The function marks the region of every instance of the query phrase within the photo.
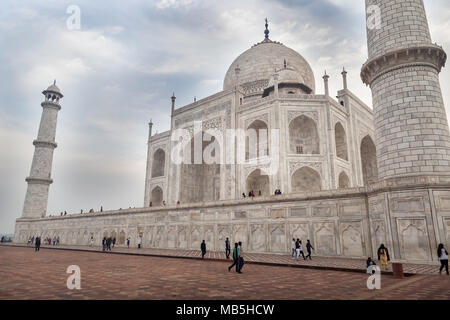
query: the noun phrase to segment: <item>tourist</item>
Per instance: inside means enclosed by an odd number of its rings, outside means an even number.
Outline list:
[[[64,211],[64,216],[68,214],[66,213],[68,212]]]
[[[305,260],[307,260],[308,256],[310,259],[311,260],[312,260],[311,255],[311,250],[314,250],[314,248],[311,244],[309,239],[308,238],[306,246],[308,255],[307,255]]]
[[[230,259],[230,256],[231,250],[229,238],[227,237],[225,241],[225,247],[226,255],[226,259]]]
[[[246,197],[245,193],[242,193],[243,198],[247,198]]]
[[[258,195],[258,196],[262,196],[262,193],[260,189]]]
[[[441,274],[443,269],[445,268],[446,270],[446,274],[449,275],[448,260],[448,251],[445,249],[443,244],[441,242],[438,247],[438,256],[441,263],[441,266],[439,272]]]
[[[130,247],[130,238],[127,238],[127,246],[129,250]]]
[[[103,212],[103,207],[101,205],[100,212]]]
[[[92,247],[94,243],[94,237],[92,236],[91,235],[90,242],[89,246]]]
[[[238,243],[235,243],[235,246],[233,250],[233,264],[227,268],[230,273],[231,268],[234,266],[236,266],[236,272],[239,272],[238,267],[239,256]]]
[[[248,196],[251,197],[252,197],[252,191],[249,191],[249,192]]]
[[[35,242],[35,252],[40,250],[41,242],[41,241],[40,237],[36,237]]]
[[[57,245],[61,244],[60,243],[60,239],[58,235],[56,241],[57,239]]]
[[[28,241],[27,245],[31,245],[32,241],[31,235],[28,239]]]
[[[256,197],[255,196],[255,194],[253,190],[252,189],[251,194],[252,198]]]
[[[381,244],[377,252],[378,256],[378,261],[382,262],[381,263],[381,268],[388,269],[388,263],[390,260],[388,249],[383,245],[385,244]]]
[[[371,266],[375,266],[376,265],[375,261],[373,261],[371,257],[367,257],[369,258],[366,261],[367,272],[368,274],[372,274],[374,273],[371,267]]]
[[[164,200],[163,202],[163,206],[166,206],[166,202]]]
[[[56,244],[56,236],[54,236],[53,241],[53,246],[57,245]]]
[[[141,244],[142,240],[140,236],[139,236],[137,241],[138,247],[139,250],[141,248]]]
[[[152,207],[152,202],[150,202],[149,206]]]
[[[239,241],[238,244],[238,252],[239,258],[238,265],[239,273],[243,273],[241,271],[245,262],[244,261],[243,255],[242,242]]]
[[[113,248],[115,247],[116,240],[115,236],[112,240]]]
[[[111,247],[112,239],[111,237],[108,237],[106,241],[107,246],[107,250],[111,251]]]
[[[206,253],[206,244],[204,239],[201,244],[201,248],[202,258],[203,260]]]
[[[293,258],[296,252],[296,243],[295,238],[293,238],[291,244],[291,250],[292,252],[291,257]]]
[[[105,251],[106,249],[106,237],[104,237],[102,241],[102,251]]]

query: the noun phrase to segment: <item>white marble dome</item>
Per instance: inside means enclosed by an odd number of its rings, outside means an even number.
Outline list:
[[[232,63],[227,72],[224,81],[224,90],[233,89],[236,84],[243,86],[245,91],[246,87],[250,88],[263,90],[267,87],[274,72],[284,68],[285,60],[288,68],[296,71],[297,79],[302,79],[304,85],[311,89],[313,94],[315,90],[315,80],[313,72],[308,62],[296,51],[287,47],[280,43],[269,40],[265,40],[249,49],[243,53]],[[240,70],[238,81],[235,70],[238,66]]]

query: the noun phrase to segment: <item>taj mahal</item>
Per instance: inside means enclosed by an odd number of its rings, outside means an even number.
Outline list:
[[[447,59],[444,49],[432,42],[423,0],[366,0],[366,8],[379,8],[380,26],[367,26],[368,60],[362,63],[361,80],[372,89],[373,106],[369,107],[348,87],[346,70],[342,70],[342,88],[335,96],[329,93],[327,73],[321,75],[320,92],[316,89],[316,78],[309,64],[299,53],[272,39],[267,20],[262,41],[252,46],[232,62],[224,78],[222,91],[182,107],[177,107],[175,93],[171,98],[170,130],[154,135],[151,120],[149,127],[144,199],[142,208],[68,215],[52,217],[46,215],[55,141],[57,117],[63,96],[55,82],[44,91],[43,111],[30,172],[22,216],[16,220],[14,242],[23,243],[31,236],[60,237],[62,245],[87,245],[92,236],[98,244],[104,236],[116,237],[120,247],[128,237],[133,245],[141,238],[143,247],[171,249],[199,249],[202,239],[206,240],[209,250],[222,250],[226,236],[233,242],[242,241],[245,252],[289,253],[291,238],[310,239],[319,256],[372,257],[381,243],[387,245],[395,261],[435,262],[437,244],[450,245],[450,134],[438,76]],[[198,151],[217,160],[212,162],[197,157]],[[244,134],[227,139],[230,131]],[[185,157],[181,163],[174,159],[181,152]],[[367,10],[368,22],[373,13]]]

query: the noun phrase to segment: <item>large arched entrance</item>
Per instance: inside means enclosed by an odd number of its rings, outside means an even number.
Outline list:
[[[268,175],[267,175],[259,169],[252,171],[252,173],[247,177],[246,184],[246,194],[250,191],[254,191],[255,195],[258,195],[260,190],[261,191],[261,195],[266,196],[270,195],[270,180]]]
[[[377,162],[376,149],[375,145],[373,141],[369,135],[368,135],[362,140],[360,149],[361,161],[363,177],[364,187],[374,183],[378,182],[378,173]]]
[[[304,115],[302,115],[292,120],[289,126],[290,152],[297,154],[320,154],[320,141],[317,126],[314,120]]]
[[[321,178],[319,173],[313,169],[308,167],[302,167],[296,171],[292,176],[291,180],[292,192],[313,192],[322,190],[321,183]]]
[[[203,155],[207,156],[211,159],[220,159],[220,145],[214,136],[211,136],[205,133],[199,133],[200,137],[195,137],[191,139],[190,146],[190,163],[185,163],[181,164],[180,187],[180,193],[179,198],[182,203],[192,203],[219,200],[220,198],[220,161],[217,161],[211,164]],[[201,155],[195,155],[194,141],[198,141],[202,141]],[[209,141],[204,141],[203,137]],[[189,148],[189,143],[187,147]]]

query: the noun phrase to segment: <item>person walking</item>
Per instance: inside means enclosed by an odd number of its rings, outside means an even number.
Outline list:
[[[230,259],[230,256],[231,250],[229,238],[227,237],[225,241],[225,247],[226,255],[226,259]]]
[[[204,239],[201,244],[201,248],[202,258],[203,260],[206,253],[206,244]]]
[[[111,237],[108,237],[106,242],[107,246],[107,250],[111,251],[111,245],[112,241]]]
[[[137,243],[138,245],[138,249],[142,248],[141,247],[142,239],[139,235],[138,237]]]
[[[233,264],[227,268],[230,273],[231,268],[234,266],[236,267],[236,272],[240,273],[239,272],[238,267],[239,256],[238,247],[238,243],[235,243],[235,246],[233,250]]]
[[[36,237],[35,242],[35,252],[38,251],[40,251],[41,241],[40,237],[38,237],[40,236]]]
[[[314,248],[311,244],[309,239],[308,238],[306,246],[308,255],[307,255],[305,260],[307,260],[308,256],[310,259],[311,260],[312,260],[311,255],[311,250],[314,250]]]
[[[306,260],[304,253],[304,250],[301,239],[299,242],[300,255],[301,254],[304,260]]]
[[[441,242],[438,247],[438,256],[441,263],[441,266],[439,270],[439,273],[442,274],[442,271],[445,267],[446,271],[446,274],[449,275],[448,260],[448,251],[445,249],[443,244]]]
[[[293,238],[291,244],[291,257],[294,258],[294,256],[296,253],[296,243],[295,238]]]
[[[115,236],[112,240],[113,248],[115,247],[116,240]]]
[[[388,249],[383,245],[385,244],[381,244],[379,248],[377,253],[378,255],[378,259],[381,263],[381,268],[384,269],[388,270],[388,263],[390,260]]]
[[[130,247],[130,238],[127,238],[127,246],[129,250]]]
[[[239,241],[238,244],[238,249],[239,256],[238,265],[239,273],[242,273],[242,271],[241,271],[245,262],[243,256],[242,242]]]

